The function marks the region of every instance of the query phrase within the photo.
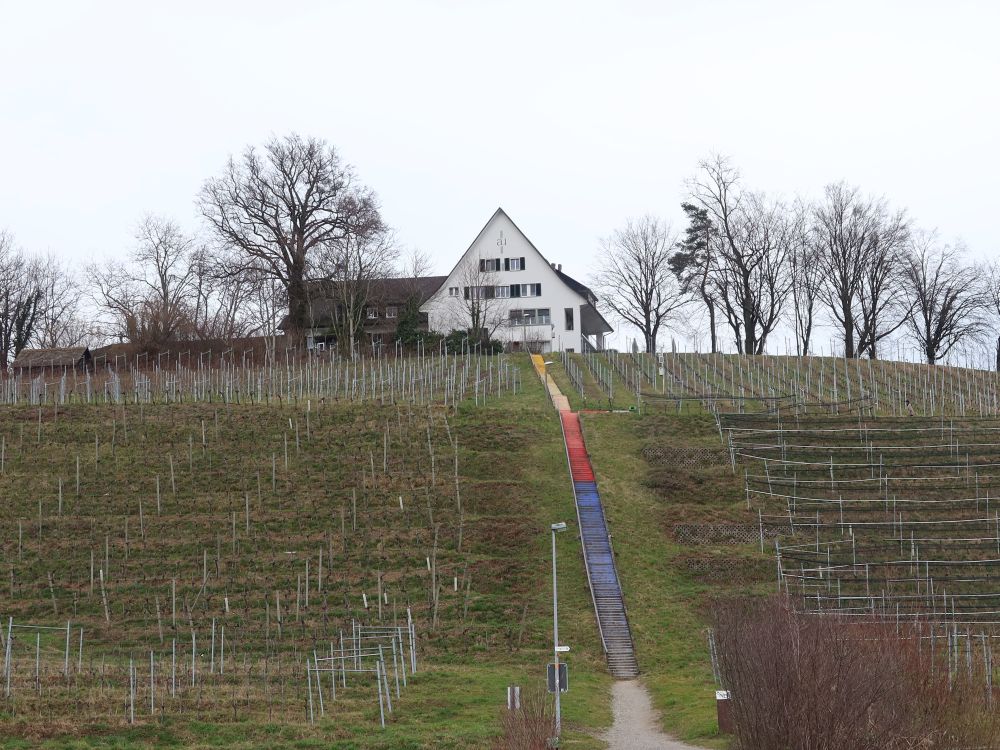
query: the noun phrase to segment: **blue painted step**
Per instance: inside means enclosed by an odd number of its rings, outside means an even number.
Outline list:
[[[591,592],[611,674],[616,678],[630,679],[639,675],[633,641],[615,564],[614,557],[600,496],[584,441],[578,413],[560,412],[576,503],[578,519]]]

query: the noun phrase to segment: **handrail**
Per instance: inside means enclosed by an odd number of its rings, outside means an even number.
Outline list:
[[[606,655],[608,650],[598,609],[586,551],[586,546],[583,536],[582,520],[580,516],[580,510],[575,481],[572,475],[572,467],[570,459],[564,424],[560,414],[559,422],[563,438],[564,449],[567,463],[567,469],[573,491],[574,503],[577,519],[577,524],[580,534],[581,549],[588,581],[588,588],[590,592],[596,620],[603,649]],[[615,573],[617,580],[617,567]],[[612,553],[612,565],[614,562]]]

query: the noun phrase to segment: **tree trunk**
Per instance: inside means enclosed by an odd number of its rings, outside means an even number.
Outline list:
[[[850,301],[841,299],[841,304],[843,316],[845,358],[855,358],[856,352],[854,338],[854,324]]]
[[[649,331],[644,331],[645,349],[646,353],[652,354],[656,352],[656,333]]]
[[[305,282],[304,273],[301,268],[292,267],[288,269],[287,291],[289,311],[289,326],[295,330],[302,331],[306,327],[309,316],[308,299]]]
[[[717,352],[716,321],[714,304],[707,302],[710,322],[710,331],[711,353],[714,354]],[[1000,354],[998,354],[998,362],[1000,362]],[[998,370],[1000,370],[1000,365],[998,365]],[[998,347],[1000,347],[1000,343],[998,343]]]

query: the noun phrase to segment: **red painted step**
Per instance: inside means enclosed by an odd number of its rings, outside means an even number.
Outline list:
[[[574,481],[595,481],[593,471],[584,441],[578,413],[563,411],[560,415],[563,425],[572,477]]]
[[[562,410],[560,414],[565,439],[577,509],[577,520],[580,530],[591,593],[611,674],[616,678],[629,679],[636,677],[639,671],[626,610],[619,582],[609,535],[592,466],[587,451],[578,414]]]

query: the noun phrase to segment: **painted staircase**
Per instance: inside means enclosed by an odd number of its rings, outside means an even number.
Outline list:
[[[597,485],[583,436],[578,413],[563,410],[560,415],[573,485],[586,567],[599,628],[606,654],[610,673],[617,679],[631,679],[638,676],[639,671],[626,609],[619,581],[609,534]]]
[[[597,620],[611,675],[619,679],[631,679],[637,677],[639,672],[632,636],[614,559],[614,555],[598,488],[582,432],[579,414],[570,410],[568,401],[547,373],[543,357],[532,354],[532,363],[546,387],[549,396],[560,417],[576,504],[578,525],[580,530],[585,564]]]

